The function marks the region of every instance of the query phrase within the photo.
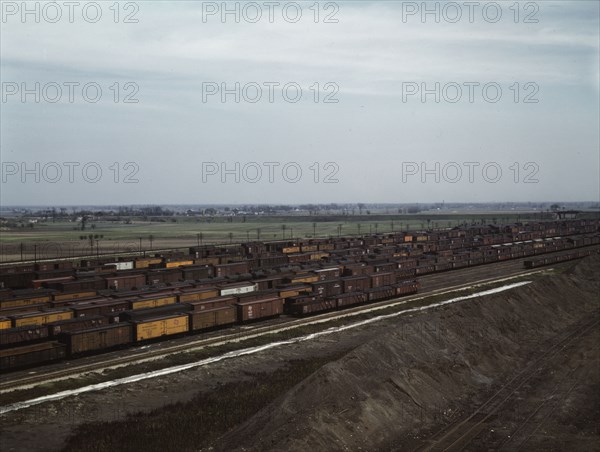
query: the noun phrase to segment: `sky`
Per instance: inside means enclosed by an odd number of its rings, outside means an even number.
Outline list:
[[[223,204],[369,202],[598,201],[600,197],[599,38],[599,1],[480,2],[476,7],[464,2],[168,2],[164,1],[51,3],[1,1],[0,41],[2,98],[0,104],[0,159],[2,163],[1,205]]]

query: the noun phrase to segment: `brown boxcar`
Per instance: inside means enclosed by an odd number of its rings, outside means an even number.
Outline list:
[[[292,315],[299,316],[328,311],[336,308],[337,304],[335,299],[324,299],[317,297],[311,297],[312,299],[307,300],[294,303],[286,304],[285,309],[286,313]]]
[[[249,301],[241,303],[237,303],[238,311],[238,320],[242,322],[264,318],[272,317],[280,315],[283,311],[283,299],[278,297],[266,300],[261,300]]]
[[[27,326],[25,327],[9,328],[0,330],[0,346],[5,346],[34,341],[47,338],[49,334],[47,326]]]
[[[195,301],[185,303],[190,306],[193,311],[201,311],[230,306],[237,304],[238,299],[237,297],[229,296],[223,297],[216,297]]]
[[[185,313],[191,311],[191,306],[186,303],[177,303],[175,304],[167,305],[154,308],[131,310],[129,310],[119,313],[119,321],[137,321],[151,318],[162,317],[170,315]]]
[[[74,313],[74,317],[95,316],[101,315],[106,316],[114,315],[127,310],[129,306],[128,300],[114,300],[107,299],[88,302],[74,303],[69,307]]]
[[[154,285],[172,283],[180,281],[182,278],[182,273],[181,269],[177,268],[170,268],[172,269],[154,270],[149,270],[146,275],[147,285]]]
[[[384,272],[382,273],[376,273],[371,275],[371,287],[375,288],[376,287],[388,286],[396,282],[396,278],[393,272]]]
[[[396,290],[396,295],[402,296],[417,293],[420,287],[420,283],[415,280],[410,280],[408,281],[403,281],[398,283],[393,286]]]
[[[42,343],[22,346],[8,349],[0,350],[0,370],[4,371],[36,365],[61,359],[66,356],[66,349],[65,345],[52,341]]]
[[[187,314],[174,314],[165,316],[149,318],[141,320],[136,320],[132,322],[134,326],[134,340],[137,342],[145,340],[152,339],[164,336],[174,335],[184,333],[189,331],[189,320]]]
[[[82,317],[48,323],[48,327],[49,335],[52,337],[64,332],[85,330],[86,329],[91,329],[106,325],[108,322],[106,317],[102,316],[94,316],[90,317]]]
[[[341,294],[343,290],[343,288],[340,280],[326,280],[311,284],[313,292],[323,297],[330,297]]]
[[[369,301],[375,301],[388,299],[393,298],[396,294],[396,288],[389,286],[383,286],[381,287],[377,287],[370,289],[365,290]]]
[[[367,295],[362,292],[354,292],[350,293],[343,293],[335,297],[337,307],[340,308],[359,304],[363,303],[367,301]]]
[[[127,290],[136,288],[140,288],[146,284],[146,276],[142,274],[136,275],[116,276],[105,277],[107,288],[117,290]]]
[[[370,278],[366,276],[353,276],[341,278],[343,290],[344,293],[355,292],[361,292],[369,288],[370,288]]]
[[[33,312],[42,311],[50,307],[51,307],[50,303],[40,303],[42,304],[26,305],[28,306],[0,309],[0,316],[4,317],[8,317],[25,313],[29,313]]]
[[[185,280],[197,280],[207,278],[214,276],[213,267],[208,265],[201,265],[197,266],[181,267],[182,277]]]
[[[230,325],[237,322],[237,311],[236,306],[227,306],[189,313],[190,330],[193,331],[208,329],[220,326]]]
[[[218,265],[214,265],[214,275],[218,277],[234,275],[240,273],[248,273],[250,269],[248,262],[244,261],[242,262],[238,262],[226,264]]]
[[[330,268],[317,269],[312,271],[319,277],[319,281],[323,281],[333,279],[337,279],[341,277],[342,271],[341,267],[328,267]]]
[[[88,330],[74,331],[63,333],[59,336],[60,342],[66,344],[69,355],[74,355],[111,348],[132,343],[133,339],[132,334],[133,328],[130,323],[119,323]]]

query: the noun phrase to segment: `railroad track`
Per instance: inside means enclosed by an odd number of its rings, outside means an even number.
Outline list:
[[[538,373],[544,369],[544,365],[559,352],[583,335],[600,324],[600,318],[596,315],[591,318],[587,318],[559,336],[553,344],[547,349],[534,361],[529,364],[512,378],[489,398],[474,412],[467,417],[459,420],[436,433],[415,450],[420,451],[455,451],[462,450],[478,436],[487,425],[489,421],[494,419],[499,411],[516,393],[522,387]]]
[[[441,274],[426,275],[420,280],[427,280],[427,290],[414,295],[374,303],[299,319],[290,317],[285,317],[254,325],[216,332],[214,336],[188,339],[183,343],[175,344],[171,341],[157,343],[159,348],[146,350],[134,349],[123,350],[127,356],[118,356],[96,355],[87,359],[93,359],[92,363],[76,364],[64,369],[64,363],[47,367],[43,373],[31,375],[24,372],[17,372],[3,375],[0,384],[0,394],[19,389],[27,389],[43,383],[65,379],[76,375],[157,360],[175,353],[195,351],[210,346],[222,345],[233,342],[238,342],[268,334],[355,316],[368,312],[384,309],[439,295],[449,294],[479,285],[489,285],[509,279],[545,272],[548,269],[523,270],[515,260]],[[451,285],[452,281],[461,281],[461,284]],[[496,276],[488,277],[492,273],[496,273]],[[61,369],[52,369],[60,365]]]

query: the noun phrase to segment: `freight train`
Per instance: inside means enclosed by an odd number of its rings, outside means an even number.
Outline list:
[[[135,309],[136,300],[110,302],[110,311],[94,311],[99,315],[87,315],[87,306],[81,311],[82,305],[92,304],[104,309],[108,306],[105,301],[95,301],[73,302],[71,306],[58,310],[12,316],[8,319],[13,327],[0,329],[0,369],[3,371],[50,362],[64,358],[105,351],[153,340],[169,338],[182,335],[209,331],[222,327],[273,318],[285,313],[300,316],[416,293],[419,287],[418,281],[404,281],[391,285],[338,294],[330,297],[312,296],[313,304],[305,300],[297,302],[294,296],[285,299],[280,295],[307,296],[299,287],[265,291],[246,291],[235,296],[227,295],[231,288],[210,290],[184,291],[175,296],[162,298],[176,301],[155,307]]]
[[[524,267],[528,269],[536,268],[540,267],[573,260],[578,259],[589,256],[595,252],[591,250],[580,250],[569,253],[558,255],[542,257],[537,259],[529,260],[524,261]],[[597,253],[598,251],[594,251]]]
[[[239,245],[191,247],[187,253],[166,253],[119,260],[108,258],[81,261],[78,265],[69,260],[0,267],[0,365],[3,370],[158,338],[190,333],[242,322],[253,321],[282,314],[302,316],[414,293],[419,289],[415,278],[428,274],[561,251],[573,256],[581,248],[600,244],[598,221],[579,220],[569,222],[550,222],[500,227],[488,226],[451,229],[433,232],[406,232],[353,237],[244,243]],[[539,266],[538,260],[532,260],[530,266]]]

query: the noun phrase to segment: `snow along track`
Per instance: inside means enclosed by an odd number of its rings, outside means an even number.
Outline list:
[[[422,311],[457,302],[501,292],[525,285],[532,281],[522,281],[483,291],[420,307],[412,308],[389,314],[379,316],[338,327],[333,327],[323,331],[291,339],[229,352],[219,356],[213,357],[190,363],[112,380],[75,389],[62,391],[57,393],[7,405],[0,408],[0,415],[47,402],[59,400],[72,396],[139,381],[168,375],[184,371],[192,368],[204,366],[217,362],[242,356],[249,355],[274,348],[306,341],[388,319],[409,313]]]

